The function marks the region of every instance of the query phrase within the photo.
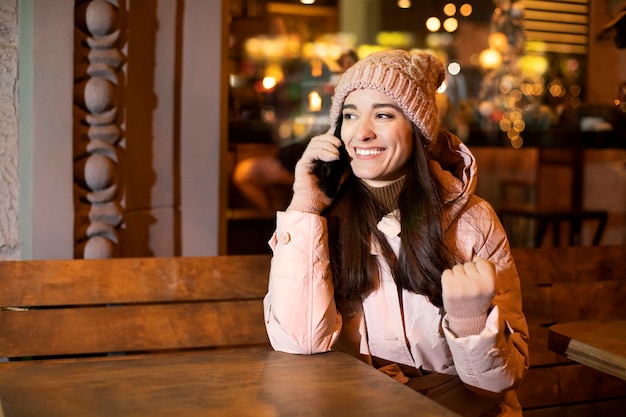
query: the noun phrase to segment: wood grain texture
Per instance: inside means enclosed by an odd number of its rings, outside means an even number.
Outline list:
[[[112,417],[156,416],[188,417],[205,416],[274,417],[278,416],[335,417],[386,417],[390,416],[455,417],[455,414],[375,369],[344,353],[334,352],[316,355],[294,355],[258,349],[241,349],[218,351],[127,359],[69,362],[25,362],[6,367],[0,373],[0,395],[6,416],[37,417],[65,417],[69,416]]]
[[[511,249],[520,277],[522,285],[533,284],[533,285],[550,284],[557,282],[581,282],[610,281],[614,280],[621,281],[626,279],[625,271],[626,267],[626,245],[614,245],[610,246],[580,246],[558,247],[524,248],[519,247]]]
[[[212,300],[227,298],[260,298],[267,292],[270,259],[269,255],[240,255],[236,256],[149,258],[125,258],[89,260],[8,261],[0,263],[0,306],[41,306],[107,304],[153,302],[161,301]]]
[[[65,355],[199,348],[234,345],[265,344],[269,343],[263,321],[262,300],[245,301],[117,306],[51,309],[23,311],[0,311],[0,356],[13,357]]]
[[[238,256],[77,260],[25,261],[0,262],[0,342],[0,357],[41,357],[101,354],[207,348],[229,346],[269,344],[263,320],[263,297],[267,291],[270,257],[266,255],[243,255]]]

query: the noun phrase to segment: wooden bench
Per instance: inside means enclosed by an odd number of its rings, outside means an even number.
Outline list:
[[[42,359],[96,355],[166,352],[179,350],[258,345],[269,345],[263,321],[262,300],[267,290],[270,258],[265,255],[243,255],[239,256],[150,258],[127,258],[92,260],[0,261],[0,358],[19,358]]]
[[[522,284],[523,308],[529,324],[530,336],[529,342],[531,367],[518,392],[525,416],[578,415],[622,415],[626,402],[626,382],[614,377],[568,360],[548,349],[548,327],[553,324],[581,320],[609,320],[626,319],[626,246],[579,246],[571,247],[514,248],[512,252]],[[563,414],[567,408],[570,414]]]
[[[89,355],[138,354],[252,345],[267,346],[268,342],[263,320],[262,300],[267,290],[270,255],[232,255],[221,257],[109,259],[105,260],[6,261],[0,263],[0,358],[20,358],[43,359]],[[598,247],[514,248],[513,253],[521,279],[525,313],[530,327],[531,368],[518,392],[526,414],[589,404],[595,408],[612,400],[626,401],[626,384],[621,380],[567,360],[548,350],[548,325],[575,320],[626,318],[626,246],[596,246]]]

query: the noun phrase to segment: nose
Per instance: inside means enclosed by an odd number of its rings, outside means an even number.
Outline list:
[[[364,118],[360,120],[356,128],[354,138],[360,141],[365,142],[372,140],[376,137],[373,127],[370,121]]]

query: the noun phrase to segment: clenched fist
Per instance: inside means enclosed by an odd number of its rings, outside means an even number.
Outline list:
[[[491,306],[495,291],[495,267],[493,263],[476,255],[471,262],[456,265],[452,268],[444,271],[442,275],[442,292],[444,308],[448,315],[449,326],[452,331],[461,337],[480,333],[484,327],[488,311]]]

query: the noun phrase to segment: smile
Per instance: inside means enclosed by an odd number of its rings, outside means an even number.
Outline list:
[[[356,147],[355,152],[357,155],[366,156],[376,155],[382,153],[384,149],[379,148],[373,149],[365,149],[357,148]]]

